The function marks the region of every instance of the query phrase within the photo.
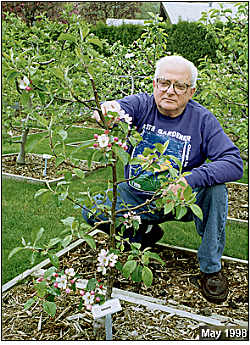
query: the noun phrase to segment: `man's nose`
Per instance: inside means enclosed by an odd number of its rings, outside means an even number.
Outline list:
[[[174,86],[174,85],[172,82],[171,84],[167,90],[166,91],[167,93],[171,93],[169,94],[175,93]]]

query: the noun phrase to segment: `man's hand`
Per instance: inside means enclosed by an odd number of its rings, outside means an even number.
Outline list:
[[[178,190],[181,188],[182,189],[181,196],[182,201],[184,198],[183,193],[185,189],[188,185],[188,184],[185,178],[183,177],[182,177],[176,182],[178,183],[172,184],[171,183],[165,191],[164,190],[162,194],[165,195],[169,192],[167,191],[171,191],[175,194],[173,195],[177,195]],[[182,182],[186,185],[184,186],[178,182]]]
[[[101,105],[101,109],[104,116],[106,116],[108,112],[108,111],[119,112],[121,109],[120,104],[116,101],[112,100],[114,101],[107,101],[102,104]],[[97,110],[94,110],[92,118],[93,118],[98,122],[102,121],[101,120],[99,114]]]

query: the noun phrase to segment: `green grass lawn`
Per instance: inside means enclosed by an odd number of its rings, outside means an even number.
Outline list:
[[[201,242],[201,238],[197,233],[194,222],[168,222],[161,225],[164,230],[164,235],[161,241],[171,245],[193,249],[198,249]],[[227,221],[226,228],[226,244],[223,255],[243,259],[248,261],[248,224],[231,221]]]
[[[65,201],[59,208],[57,200],[50,197],[46,201],[41,198],[33,199],[36,192],[43,186],[3,179],[2,184],[2,285],[30,267],[29,259],[30,255],[23,251],[7,260],[10,251],[14,248],[20,246],[22,236],[27,241],[31,240],[32,232],[38,230],[42,227],[45,229],[44,240],[47,241],[51,238],[58,236],[64,227],[60,220],[70,216],[75,216],[82,223],[81,209],[75,209],[70,201]],[[179,246],[196,249],[199,247],[200,239],[196,232],[195,227],[193,223],[169,222],[162,225],[165,232],[163,239],[166,243]],[[227,242],[224,255],[246,259],[248,258],[248,225],[232,222],[228,222],[226,230]],[[80,180],[75,180],[72,184],[72,192],[77,192],[86,190],[86,185],[94,191],[98,191],[106,188],[109,172],[101,170],[96,173],[85,178],[84,183]],[[46,153],[50,153],[48,140],[43,133],[35,135],[30,135],[28,141],[27,152]],[[75,128],[69,130],[69,136],[66,142],[74,142],[92,139],[94,133],[98,130],[90,130]],[[12,146],[4,144],[3,149],[3,153],[12,152],[17,152],[20,145]],[[78,158],[86,159],[91,150],[86,149],[78,153]],[[118,174],[122,179],[123,173],[123,167],[119,165]],[[248,181],[248,170],[246,168],[243,181]],[[41,257],[35,264],[46,258]],[[68,150],[74,150],[74,148],[67,147]]]

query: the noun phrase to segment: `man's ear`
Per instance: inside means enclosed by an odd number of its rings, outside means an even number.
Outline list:
[[[196,88],[191,88],[191,95],[190,100],[192,98],[196,90]]]
[[[155,89],[156,84],[155,79],[153,79],[153,86]]]

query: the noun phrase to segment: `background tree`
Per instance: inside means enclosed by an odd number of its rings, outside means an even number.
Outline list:
[[[214,36],[218,45],[216,52],[217,61],[216,63],[207,57],[202,60],[199,68],[200,74],[199,88],[200,92],[196,99],[212,111],[220,122],[226,132],[240,149],[242,158],[248,161],[248,5],[246,2],[236,3],[237,9],[237,13],[233,18],[230,14],[232,10],[226,9],[217,10],[213,9],[203,14],[202,21],[205,22],[208,29]],[[225,23],[220,22],[214,23],[215,19],[219,19],[225,19]]]
[[[118,1],[116,2],[95,1],[91,2],[79,2],[75,3],[79,14],[89,23],[95,24],[99,21],[103,21],[105,22],[107,18],[115,18],[117,19],[122,18],[133,19],[136,17],[136,13],[140,12],[141,7],[139,2],[128,2]]]
[[[59,19],[63,8],[65,3],[63,2],[57,2],[35,1],[36,2],[30,1],[26,2],[16,1],[1,1],[2,11],[2,19],[6,18],[6,12],[12,13],[20,17],[25,21],[28,26],[31,26],[35,21],[37,16],[41,15],[42,13],[46,13],[47,18],[55,19]]]

